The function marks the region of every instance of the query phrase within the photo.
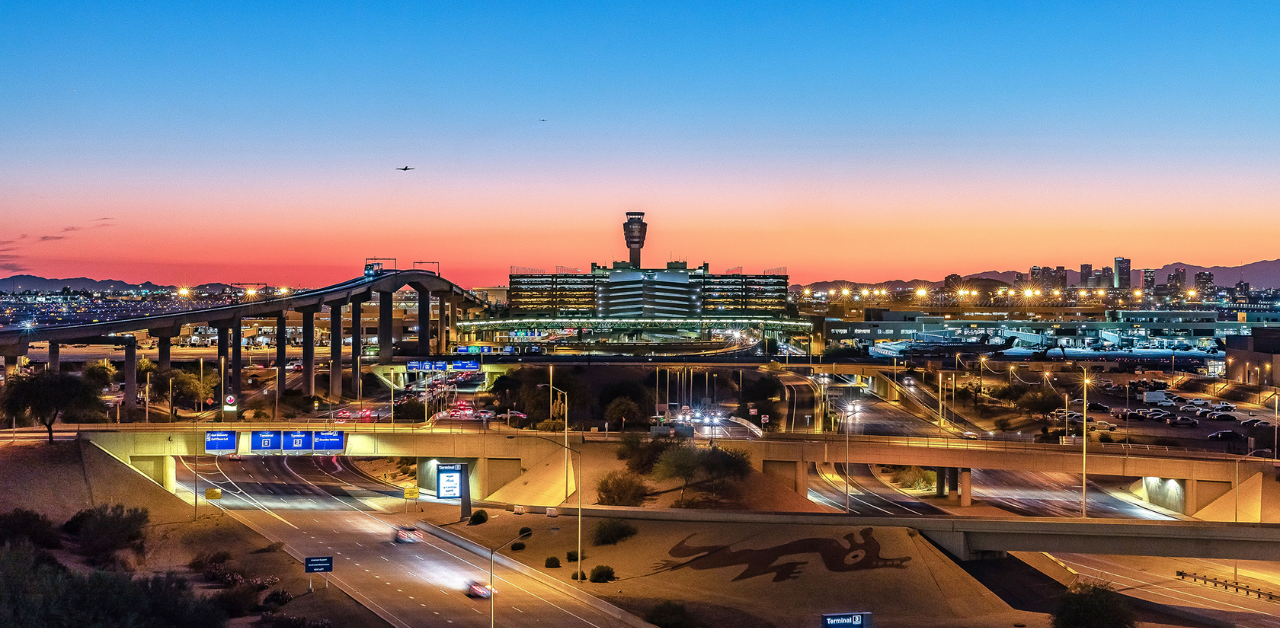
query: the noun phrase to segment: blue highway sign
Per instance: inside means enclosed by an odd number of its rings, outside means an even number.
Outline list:
[[[289,431],[284,433],[283,440],[283,450],[289,452],[308,452],[312,450],[312,443],[313,439],[311,431]]]
[[[320,431],[314,433],[313,444],[312,446],[315,452],[342,452],[345,447],[345,434],[341,431]]]
[[[280,451],[282,447],[282,435],[281,431],[275,430],[269,431],[256,431],[252,432],[251,443],[251,450],[255,452],[261,452]]]
[[[236,431],[228,431],[218,430],[205,432],[205,452],[216,454],[232,453],[236,451],[237,445]]]

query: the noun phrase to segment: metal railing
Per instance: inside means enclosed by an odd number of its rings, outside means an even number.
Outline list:
[[[1280,601],[1280,594],[1258,589],[1233,580],[1226,580],[1204,575],[1178,570],[1175,575],[1180,579],[1187,580],[1216,588],[1220,586],[1225,590],[1232,590],[1237,593],[1243,593],[1246,597],[1253,596],[1273,602]]]

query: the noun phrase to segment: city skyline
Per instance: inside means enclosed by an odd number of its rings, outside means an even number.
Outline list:
[[[176,283],[237,280],[313,286],[347,278],[367,255],[442,262],[457,281],[472,285],[501,284],[511,265],[550,268],[626,259],[616,239],[618,213],[644,210],[661,229],[649,237],[649,259],[707,260],[715,266],[788,267],[796,283],[854,274],[865,282],[1022,268],[1048,260],[1109,260],[1119,252],[1142,268],[1180,261],[1215,267],[1271,257],[1280,160],[1280,59],[1273,51],[1280,15],[1271,4],[1180,5],[1155,11],[1098,4],[1071,8],[1007,4],[922,10],[909,7],[739,10],[733,5],[646,9],[626,5],[567,13],[400,6],[378,9],[260,7],[135,9],[10,3],[3,10],[6,96],[0,100],[0,203],[8,209],[0,249],[0,272]],[[1250,238],[1222,246],[1220,216],[1249,227]]]

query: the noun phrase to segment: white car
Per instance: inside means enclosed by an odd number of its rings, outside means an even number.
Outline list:
[[[1194,412],[1199,409],[1196,405],[1187,404],[1179,408],[1180,411],[1189,413]]]
[[[1116,431],[1117,426],[1109,422],[1105,421],[1098,421],[1095,425],[1091,426],[1091,430]]]
[[[1220,403],[1213,406],[1213,409],[1220,411],[1234,411],[1238,408],[1233,404],[1227,403]]]
[[[1191,399],[1190,403],[1196,406],[1206,406],[1208,403],[1208,401],[1202,398]]]
[[[1176,407],[1177,404],[1175,402],[1165,399],[1167,400],[1156,401],[1151,404],[1159,407],[1170,408]]]

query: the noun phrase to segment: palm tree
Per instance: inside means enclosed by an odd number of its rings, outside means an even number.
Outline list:
[[[102,409],[103,405],[96,388],[81,378],[70,374],[45,371],[33,376],[22,376],[11,379],[0,395],[0,409],[13,418],[26,415],[47,428],[49,442],[53,443],[53,424],[68,411],[90,411]]]

